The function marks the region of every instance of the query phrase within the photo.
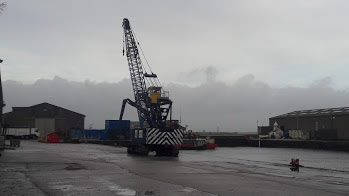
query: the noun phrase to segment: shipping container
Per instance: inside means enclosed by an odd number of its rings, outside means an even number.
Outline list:
[[[130,138],[129,135],[130,137],[130,130],[107,130],[108,138],[110,140],[126,140]]]
[[[106,120],[105,123],[105,130],[130,130],[130,121],[128,120]]]
[[[106,130],[96,130],[93,129],[89,130],[73,130],[71,131],[71,135],[73,140],[79,139],[88,140],[107,140],[108,138],[108,134]]]

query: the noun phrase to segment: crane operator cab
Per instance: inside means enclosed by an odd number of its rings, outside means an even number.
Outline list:
[[[148,92],[150,100],[152,104],[157,104],[158,102],[158,98],[162,97],[161,96],[161,91],[162,87],[158,87],[152,86],[148,88]]]

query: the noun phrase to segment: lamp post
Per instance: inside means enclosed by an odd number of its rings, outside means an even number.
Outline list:
[[[3,99],[2,83],[1,78],[1,69],[0,71],[0,133],[3,134],[3,129],[2,131],[3,125],[2,125],[3,123],[3,108],[5,105]],[[2,61],[4,60],[0,59],[0,63],[4,62]]]

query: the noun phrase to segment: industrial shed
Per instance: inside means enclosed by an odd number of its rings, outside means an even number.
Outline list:
[[[272,127],[276,121],[281,129],[285,131],[294,130],[298,130],[309,131],[311,134],[311,139],[334,140],[349,140],[349,107],[343,107],[341,108],[334,108],[322,109],[306,110],[296,111],[273,117],[269,119],[269,125]]]
[[[73,129],[84,129],[84,123],[85,115],[76,112],[48,103],[42,103],[28,107],[13,107],[13,111],[4,114],[3,117],[4,125],[9,128],[37,128],[40,133],[40,138],[43,139],[50,133],[56,132],[63,138],[70,138],[70,131]]]

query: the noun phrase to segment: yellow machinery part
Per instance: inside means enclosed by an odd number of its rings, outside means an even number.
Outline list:
[[[151,99],[151,103],[157,103],[158,98],[162,95],[159,93],[153,92],[155,93],[152,93]]]

